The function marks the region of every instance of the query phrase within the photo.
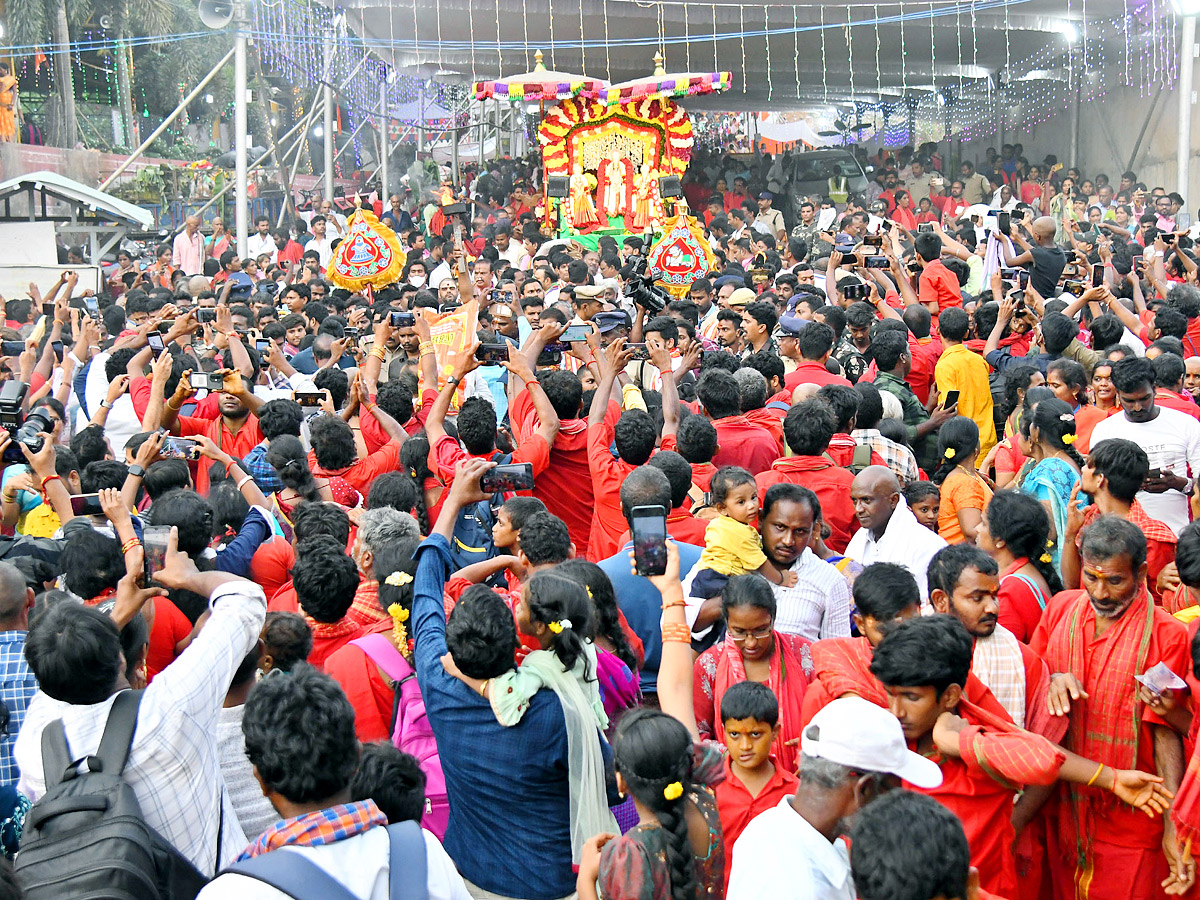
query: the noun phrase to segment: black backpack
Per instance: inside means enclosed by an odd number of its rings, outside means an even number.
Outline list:
[[[142,691],[123,691],[115,697],[96,755],[87,757],[88,771],[78,771],[85,759],[73,760],[61,719],[47,724],[42,736],[42,751],[47,793],[29,811],[15,868],[27,900],[192,900],[208,880],[175,848],[146,824],[134,791],[122,778],[132,743]]]

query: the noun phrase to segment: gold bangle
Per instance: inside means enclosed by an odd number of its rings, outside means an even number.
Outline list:
[[[165,405],[170,410],[176,412],[180,411],[180,407],[173,406],[170,400],[168,400]]]
[[[121,550],[122,554],[126,553],[138,546],[141,546],[141,541],[135,537],[125,541],[122,545]]]
[[[1101,763],[1096,771],[1089,781],[1087,782],[1087,786],[1092,786],[1097,780],[1105,767],[1105,764]]]

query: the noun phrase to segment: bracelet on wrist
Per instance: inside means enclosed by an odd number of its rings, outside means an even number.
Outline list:
[[[237,482],[237,487],[239,491],[249,482],[253,480],[253,476],[249,475],[245,475],[244,477]]]
[[[137,537],[133,537],[123,543],[121,549],[122,555],[141,545],[141,541]]]
[[[691,629],[687,624],[672,623],[661,625],[661,638],[663,643],[677,642],[691,644]]]

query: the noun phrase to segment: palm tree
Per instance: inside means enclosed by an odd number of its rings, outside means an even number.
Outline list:
[[[12,32],[13,44],[36,45],[45,42],[47,34],[51,34],[54,46],[52,53],[57,102],[52,116],[47,114],[46,129],[50,144],[67,147],[75,146],[79,131],[75,102],[73,75],[70,53],[71,31],[69,22],[86,18],[90,5],[89,0],[6,0],[6,17]]]

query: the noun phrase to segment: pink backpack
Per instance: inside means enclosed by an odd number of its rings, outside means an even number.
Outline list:
[[[408,662],[383,634],[369,634],[349,642],[369,656],[396,684],[396,696],[393,714],[392,742],[398,749],[415,757],[426,776],[426,807],[421,825],[442,840],[448,823],[449,807],[444,776],[435,739],[427,719],[426,710],[414,670]]]

